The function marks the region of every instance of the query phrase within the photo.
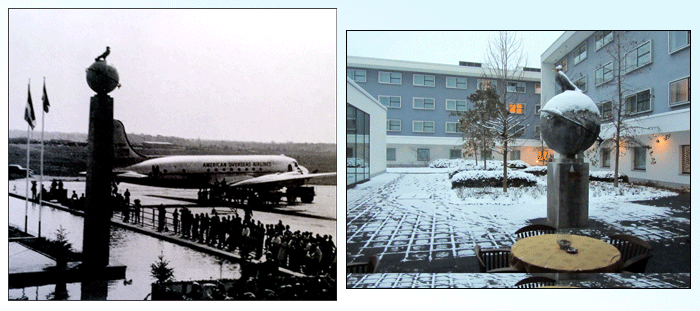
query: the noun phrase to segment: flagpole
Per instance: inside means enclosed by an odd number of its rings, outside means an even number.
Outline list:
[[[29,188],[29,176],[30,154],[30,145],[31,135],[30,126],[28,123],[27,128],[27,159],[26,172],[25,207],[25,215],[24,232],[27,233],[28,214]]]
[[[40,165],[40,183],[43,189],[43,167],[44,145],[44,117],[45,111],[43,102],[46,101],[42,95],[42,123],[41,142]],[[38,231],[38,237],[41,237],[41,223],[42,219],[43,201],[42,203],[43,197],[43,190],[41,196],[40,194],[39,204],[39,208]],[[45,87],[45,76],[44,78],[44,89]]]

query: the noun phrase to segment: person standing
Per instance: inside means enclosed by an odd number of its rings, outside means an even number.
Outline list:
[[[127,205],[131,204],[130,203],[130,193],[128,189],[126,189],[126,191],[124,193],[124,197]]]
[[[177,207],[173,212],[173,231],[176,235],[178,232],[178,217],[179,213]]]
[[[160,232],[162,232],[164,228],[165,224],[165,216],[166,211],[162,203],[158,208],[158,227],[157,231]]]
[[[31,189],[32,193],[32,199],[35,200],[37,199],[37,183],[36,181],[32,181],[32,185]]]
[[[138,199],[137,198],[134,202],[134,223],[141,223],[141,209],[140,200]],[[125,197],[125,202],[128,209],[128,199],[129,198]]]

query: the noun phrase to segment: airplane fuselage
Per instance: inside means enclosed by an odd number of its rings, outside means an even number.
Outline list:
[[[169,156],[151,159],[123,168],[124,170],[132,172],[131,176],[127,174],[119,176],[118,180],[123,182],[163,187],[186,188],[204,188],[223,181],[229,184],[265,175],[276,174],[308,174],[308,170],[297,163],[295,159],[280,155],[207,155],[197,156],[183,155],[181,156]]]

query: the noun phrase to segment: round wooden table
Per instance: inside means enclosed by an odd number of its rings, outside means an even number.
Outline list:
[[[519,240],[511,247],[511,266],[529,273],[588,273],[615,272],[619,270],[621,252],[614,246],[599,239],[576,235],[568,235],[567,239],[572,242],[571,247],[578,249],[578,253],[574,254],[567,253],[558,246],[556,234],[544,234]]]

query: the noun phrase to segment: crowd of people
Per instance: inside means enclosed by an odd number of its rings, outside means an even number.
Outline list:
[[[40,194],[39,191],[37,181],[31,181],[32,185],[30,189],[32,193],[31,198],[33,200],[38,201],[41,196],[41,201],[50,201],[54,200],[59,203],[68,207],[81,210],[84,209],[85,198],[84,193],[79,197],[74,190],[70,198],[67,196],[68,190],[64,188],[63,180],[52,179],[49,190],[46,189],[43,184],[40,186],[41,190]]]

